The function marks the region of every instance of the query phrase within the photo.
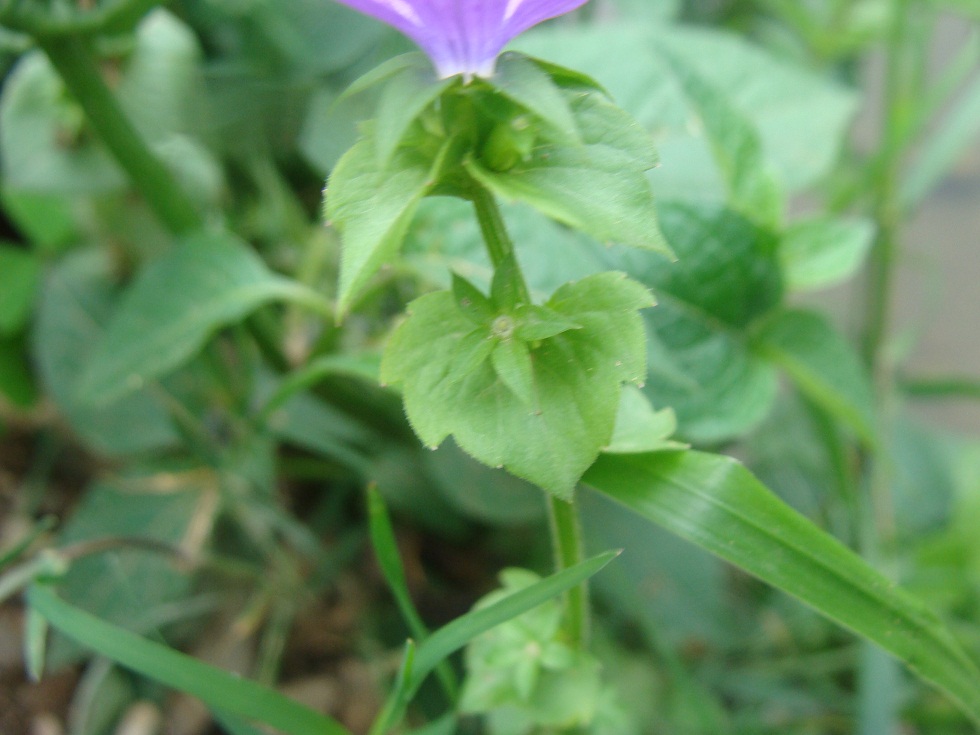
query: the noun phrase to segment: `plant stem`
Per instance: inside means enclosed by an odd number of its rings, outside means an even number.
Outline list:
[[[584,560],[584,552],[577,508],[573,502],[564,501],[546,493],[548,497],[550,526],[557,570],[565,569]],[[470,193],[488,252],[495,270],[516,261],[514,246],[508,234],[498,205],[492,193],[477,184]],[[579,648],[585,648],[588,642],[590,613],[587,586],[583,583],[566,593],[565,600],[567,633],[572,643]],[[519,280],[522,301],[530,304],[530,296],[522,274]]]
[[[878,447],[864,455],[862,464],[866,472],[870,513],[861,520],[862,552],[888,576],[895,578],[893,549],[896,533],[892,486],[893,479],[887,447],[895,404],[895,367],[888,349],[895,275],[904,215],[900,199],[899,185],[903,160],[923,81],[916,67],[920,63],[924,36],[912,32],[911,0],[895,0],[893,23],[888,41],[882,138],[874,170],[874,213],[878,234],[871,253],[867,277],[867,300],[864,320],[863,357],[874,382],[881,437]],[[895,688],[896,666],[893,660],[884,658],[867,644],[863,644],[863,651],[857,674],[857,733],[867,735],[894,730],[899,719],[897,699],[880,695]]]
[[[563,500],[549,494],[549,518],[556,565],[558,571],[574,566],[584,560],[584,549],[577,506],[573,502]],[[571,642],[578,648],[585,649],[588,645],[590,622],[589,596],[586,583],[582,583],[568,591],[565,596],[566,616],[566,629]]]
[[[202,227],[203,221],[192,201],[180,187],[170,172],[152,152],[121,108],[102,76],[87,42],[77,37],[42,37],[35,39],[46,54],[69,90],[84,110],[94,129],[135,184],[164,225],[175,234],[185,234]]]
[[[492,193],[480,185],[475,185],[470,194],[485,243],[493,266],[495,270],[512,261],[516,263],[516,258],[514,246],[509,236],[498,205]],[[531,303],[529,293],[522,275],[520,279],[521,299],[526,303]],[[519,274],[520,268],[515,269]]]

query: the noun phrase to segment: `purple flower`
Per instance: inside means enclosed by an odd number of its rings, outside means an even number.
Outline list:
[[[440,77],[444,78],[460,74],[467,78],[474,76],[488,77],[492,75],[497,57],[510,40],[540,22],[569,12],[585,4],[589,0],[337,0],[344,4],[396,28],[417,43],[432,60]]]

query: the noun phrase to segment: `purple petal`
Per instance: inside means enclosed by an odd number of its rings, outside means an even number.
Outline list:
[[[510,40],[540,22],[569,12],[585,4],[589,0],[337,0],[343,4],[392,26],[413,40],[430,56],[441,78],[456,75],[489,77],[493,72],[496,58]]]

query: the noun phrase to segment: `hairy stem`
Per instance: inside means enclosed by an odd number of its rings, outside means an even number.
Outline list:
[[[508,234],[498,205],[492,193],[481,186],[476,185],[470,195],[475,208],[477,217],[486,247],[490,256],[491,262],[495,270],[512,261],[516,262],[516,258],[514,246]],[[530,303],[530,295],[522,276],[520,280],[521,298],[526,303]]]
[[[584,550],[578,508],[574,503],[549,495],[549,518],[557,570],[566,569],[584,560]],[[590,613],[587,584],[583,583],[567,591],[565,598],[566,613],[565,618],[566,630],[571,641],[576,647],[583,649],[588,645],[590,622]]]
[[[192,201],[180,187],[170,172],[152,152],[119,105],[113,94],[106,84],[90,49],[84,40],[74,37],[37,37],[37,42],[49,58],[73,96],[82,107],[94,129],[141,192],[152,209],[167,228],[176,234],[184,234],[200,228],[204,223]]]

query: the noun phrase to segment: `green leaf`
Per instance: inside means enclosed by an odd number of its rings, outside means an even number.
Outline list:
[[[783,196],[776,181],[767,169],[760,139],[750,123],[731,103],[722,91],[704,79],[678,56],[665,51],[664,56],[697,113],[699,123],[703,125],[715,158],[726,182],[731,208],[765,224],[778,224],[782,218],[784,206]]]
[[[540,68],[536,62],[519,53],[508,52],[501,55],[497,62],[496,71],[491,81],[495,89],[545,122],[556,137],[570,144],[580,143],[580,136],[575,118],[562,92],[552,79],[550,75]]]
[[[631,453],[640,453],[673,449],[684,449],[686,445],[669,440],[678,427],[674,410],[669,408],[655,411],[641,390],[633,386],[625,386],[621,396],[621,401],[612,438],[609,444],[603,448],[603,452],[612,454]]]
[[[621,242],[638,248],[670,253],[659,231],[652,194],[644,172],[655,164],[657,159],[650,138],[633,119],[597,92],[566,93],[585,145],[574,147],[561,142],[537,144],[528,160],[519,161],[507,171],[495,171],[472,159],[466,163],[467,169],[474,178],[500,197],[527,202],[548,216],[604,242]]]
[[[60,595],[68,602],[97,615],[103,620],[143,633],[158,630],[159,611],[169,605],[181,604],[190,590],[190,578],[175,567],[173,558],[162,553],[141,548],[123,548],[104,553],[87,555],[73,563],[59,583]],[[153,488],[153,475],[140,476],[130,472],[126,478],[113,483],[97,483],[88,487],[83,499],[59,535],[60,545],[96,543],[105,538],[141,539],[175,547],[187,534],[207,488],[185,480],[163,493]],[[49,646],[51,667],[58,667],[77,660],[82,653],[73,642],[56,635]]]
[[[606,552],[561,571],[505,597],[491,605],[474,610],[460,617],[433,633],[416,651],[412,676],[413,689],[417,689],[437,664],[479,635],[528,611],[587,580],[618,556],[618,552]]]
[[[409,626],[413,636],[421,640],[428,636],[428,632],[411,599],[394,531],[383,500],[376,487],[368,487],[367,496],[372,545],[379,565],[404,619]]]
[[[3,151],[2,176],[4,187],[16,192],[75,194],[93,195],[121,189],[125,186],[124,174],[99,141],[86,131],[83,112],[65,92],[63,84],[43,53],[36,51],[23,56],[5,83],[0,111],[0,147]]]
[[[546,339],[570,330],[581,329],[580,325],[545,307],[533,305],[525,305],[515,310],[515,318],[517,322],[516,335],[519,339],[529,342]]]
[[[341,232],[343,245],[338,303],[338,310],[342,315],[349,309],[353,300],[383,263],[399,249],[418,205],[434,182],[430,178],[430,165],[417,156],[405,151],[396,152],[387,166],[379,167],[375,141],[369,136],[363,138],[341,158],[330,177],[325,195],[326,218]]]
[[[799,310],[789,310],[776,313],[763,324],[755,339],[754,348],[785,370],[805,395],[851,428],[869,445],[877,444],[877,424],[874,395],[870,380],[856,352],[828,322],[817,313]]]
[[[176,690],[185,692],[198,698],[208,706],[226,713],[269,725],[289,735],[351,735],[348,730],[332,719],[305,707],[264,686],[208,665],[179,652],[148,640],[102,620],[61,600],[49,586],[35,584],[28,592],[28,604],[46,618],[53,627],[101,655]]]
[[[530,351],[526,343],[515,338],[499,341],[491,354],[491,361],[497,376],[529,409],[538,410],[537,392],[535,384],[534,368]]]
[[[452,279],[452,289],[456,304],[460,311],[472,321],[475,326],[488,326],[496,314],[490,299],[463,277],[453,272]]]
[[[378,168],[384,169],[388,166],[395,151],[402,143],[412,123],[456,80],[452,79],[437,80],[430,65],[411,65],[397,73],[384,87],[379,100],[374,126],[375,144]]]
[[[612,435],[621,384],[641,381],[645,373],[642,323],[637,310],[652,304],[648,291],[619,274],[605,272],[559,288],[545,306],[583,328],[566,331],[538,343],[529,351],[531,375],[528,380],[527,361],[514,353],[472,366],[470,337],[480,340],[471,323],[456,307],[452,292],[440,292],[424,296],[408,306],[409,317],[393,333],[382,360],[382,381],[403,386],[406,412],[417,434],[427,446],[436,447],[451,433],[464,451],[491,467],[501,466],[559,496],[568,497],[578,479]],[[464,361],[469,372],[464,375],[458,367]],[[525,401],[533,396],[533,410]],[[502,380],[497,371],[509,376]]]
[[[750,327],[779,303],[782,293],[774,237],[745,218],[727,209],[671,203],[660,207],[662,225],[679,259],[673,264],[658,255],[631,251],[624,253],[619,263],[633,277],[654,289],[659,306],[644,313],[649,329],[649,373],[645,389],[654,406],[671,406],[676,412],[682,436],[695,441],[714,442],[740,435],[759,422],[769,410],[777,393],[777,375],[770,365],[749,351]]]
[[[79,239],[71,197],[33,193],[26,191],[14,191],[0,186],[0,205],[9,219],[39,253],[58,253],[75,244]]]
[[[378,382],[380,362],[380,355],[375,353],[337,353],[324,355],[311,360],[301,368],[286,376],[267,399],[258,414],[257,423],[265,423],[282,407],[291,399],[329,376],[346,376],[374,384]]]
[[[647,130],[654,132],[663,166],[650,175],[655,194],[677,200],[723,203],[725,187],[703,126],[697,125],[691,102],[679,87],[660,50],[666,49],[713,87],[729,96],[731,104],[759,134],[766,165],[789,192],[799,191],[825,175],[836,162],[858,101],[854,91],[793,63],[783,55],[769,54],[742,35],[719,29],[666,23],[649,18],[651,11],[645,9],[646,19],[642,13],[620,13],[622,20],[595,24],[554,25],[522,35],[514,46],[534,56],[546,58],[587,73],[607,87],[613,98]]]
[[[38,397],[38,391],[35,385],[28,356],[26,341],[23,337],[17,337],[10,339],[0,337],[0,394],[17,406],[25,408],[34,404]]]
[[[203,234],[192,237],[167,254],[152,262],[142,271],[123,297],[107,328],[105,337],[92,355],[78,387],[81,398],[94,405],[104,405],[136,390],[150,381],[160,378],[189,360],[218,329],[243,319],[252,311],[273,300],[284,300],[300,303],[329,315],[331,307],[319,294],[291,280],[273,273],[249,247],[230,234]]]
[[[940,620],[917,599],[880,574],[852,552],[782,502],[732,458],[693,452],[667,452],[641,455],[603,456],[584,477],[585,482],[628,508],[799,599],[831,619],[870,640],[907,664],[911,669],[949,694],[980,725],[980,672]]]
[[[83,367],[95,348],[104,338],[106,324],[117,310],[118,296],[114,265],[106,251],[84,250],[69,254],[52,269],[43,285],[33,335],[33,357],[46,392],[76,433],[86,442],[102,454],[114,456],[151,451],[172,446],[179,440],[166,413],[144,389],[107,406],[95,407],[80,400],[77,390]]]
[[[368,487],[368,506],[372,546],[385,579],[395,599],[400,612],[416,641],[423,641],[428,637],[429,632],[412,601],[392,524],[383,500],[376,487]],[[442,661],[437,667],[437,674],[449,701],[453,702],[458,688],[452,669]]]
[[[7,246],[0,243],[0,337],[12,335],[23,327],[30,313],[41,274],[41,263],[30,253],[21,249]]]
[[[334,105],[342,104],[352,97],[361,94],[378,85],[386,82],[406,69],[414,67],[431,66],[422,52],[410,52],[388,59],[356,79],[335,99]]]
[[[435,481],[435,488],[454,508],[457,513],[487,525],[507,527],[524,527],[543,520],[546,513],[547,496],[532,485],[504,471],[488,467],[478,462],[463,451],[452,441],[445,441],[436,452],[427,452],[423,458],[428,472]]]
[[[845,219],[827,216],[819,216],[795,223],[786,229],[779,247],[779,255],[787,289],[800,292],[825,288],[839,284],[854,275],[862,264],[871,247],[875,232],[874,223],[865,219]]]

